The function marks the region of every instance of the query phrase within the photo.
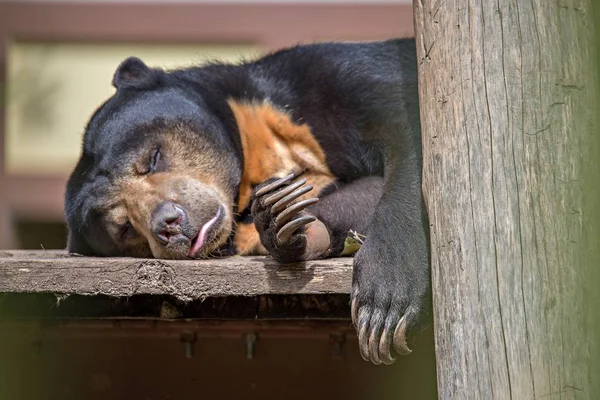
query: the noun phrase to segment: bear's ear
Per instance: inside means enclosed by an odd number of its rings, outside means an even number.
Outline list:
[[[118,89],[125,88],[141,88],[148,87],[156,81],[157,71],[148,67],[142,60],[136,57],[129,57],[122,62],[117,69],[114,75],[112,83],[114,87]]]

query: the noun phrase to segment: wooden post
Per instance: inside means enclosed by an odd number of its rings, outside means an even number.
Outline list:
[[[588,282],[599,262],[589,255],[598,247],[598,228],[589,228],[599,203],[590,201],[591,178],[599,181],[598,154],[591,155],[598,126],[595,118],[598,111],[593,20],[590,0],[531,1],[519,0],[476,1],[458,0],[416,0],[414,5],[418,58],[424,165],[424,193],[430,219],[436,355],[440,398],[525,399],[599,398],[591,386],[598,376],[590,367],[597,350],[589,324]]]

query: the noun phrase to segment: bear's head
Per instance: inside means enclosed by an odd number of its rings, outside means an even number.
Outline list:
[[[129,256],[179,259],[201,257],[213,253],[227,242],[232,229],[234,205],[241,176],[241,153],[239,140],[219,114],[226,110],[213,102],[209,105],[194,81],[182,71],[177,74],[147,67],[139,58],[130,57],[120,65],[114,75],[115,94],[97,109],[86,127],[81,156],[67,184],[65,211],[69,230],[68,248],[71,253],[100,256]]]

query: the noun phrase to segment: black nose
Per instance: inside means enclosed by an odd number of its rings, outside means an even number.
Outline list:
[[[187,239],[183,231],[183,226],[186,222],[187,218],[186,214],[182,207],[172,202],[163,202],[154,211],[151,218],[151,224],[152,232],[155,237],[160,243],[165,244],[181,241]]]

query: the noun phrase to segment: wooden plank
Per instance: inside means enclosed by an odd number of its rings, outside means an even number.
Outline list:
[[[101,295],[113,297],[128,297],[136,295],[169,295],[178,300],[186,302],[205,299],[209,297],[310,294],[349,294],[351,283],[352,258],[343,258],[313,261],[282,266],[269,257],[233,257],[216,260],[197,260],[183,261],[123,258],[94,258],[70,256],[61,251],[0,251],[0,293],[56,293],[78,295]]]

